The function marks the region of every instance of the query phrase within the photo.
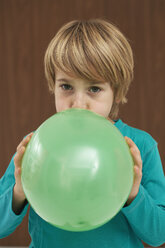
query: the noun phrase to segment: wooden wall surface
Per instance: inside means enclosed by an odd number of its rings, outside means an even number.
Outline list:
[[[18,144],[25,135],[34,130],[45,120],[54,113],[54,98],[49,93],[44,75],[43,62],[44,53],[50,40],[64,23],[74,19],[105,18],[117,25],[130,41],[134,52],[135,66],[135,78],[128,95],[129,100],[127,104],[121,107],[120,116],[124,121],[133,126],[144,130],[150,133],[157,141],[163,164],[165,165],[164,146],[165,148],[165,133],[164,129],[165,115],[165,71],[164,67],[165,63],[165,0],[70,0],[0,0],[0,155],[1,159],[0,170],[0,177],[3,175]],[[23,222],[13,234],[6,238],[0,240],[0,245],[13,245],[17,246],[22,245],[28,245],[30,241],[27,229],[27,216]]]

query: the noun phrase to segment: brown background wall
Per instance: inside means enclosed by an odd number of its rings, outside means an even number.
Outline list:
[[[0,155],[1,159],[0,168],[0,177],[3,175],[16,148],[22,138],[28,133],[34,130],[46,119],[54,113],[54,99],[48,92],[43,69],[43,61],[44,53],[49,42],[61,25],[73,19],[102,17],[108,19],[117,25],[128,38],[134,51],[135,63],[135,78],[128,95],[129,99],[128,103],[120,109],[120,117],[126,122],[131,125],[149,132],[158,142],[163,164],[165,165],[164,146],[165,148],[165,134],[164,130],[165,114],[164,108],[165,104],[165,68],[164,70],[165,61],[165,0],[159,0],[67,0],[0,0],[0,117]],[[0,240],[0,245],[28,245],[30,241],[27,230],[27,216],[24,221],[18,229],[12,235],[7,238]]]

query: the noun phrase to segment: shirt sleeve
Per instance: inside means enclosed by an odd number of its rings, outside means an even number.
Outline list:
[[[165,242],[165,179],[164,175],[161,161],[156,141],[155,144],[145,155],[142,159],[143,163],[143,174],[141,183],[138,194],[135,198],[130,205],[122,209],[123,214],[125,215],[129,223],[134,231],[138,237],[146,243],[152,246],[159,246]]]
[[[15,184],[14,169],[14,162],[13,157],[9,165],[9,166],[6,171],[2,178],[0,180],[0,238],[3,238],[11,234],[22,221],[27,212],[28,206],[28,204],[25,206],[20,215],[16,215],[13,211],[12,208],[13,188]]]

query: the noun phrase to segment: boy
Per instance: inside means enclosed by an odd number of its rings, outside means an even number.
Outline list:
[[[143,247],[142,241],[154,246],[157,246],[165,242],[165,181],[161,162],[156,142],[150,135],[143,131],[130,127],[117,118],[119,103],[126,103],[126,94],[133,77],[133,59],[131,47],[126,39],[123,35],[115,26],[104,20],[97,19],[86,21],[73,21],[63,26],[49,44],[45,56],[45,72],[50,91],[55,95],[55,106],[57,112],[71,108],[81,108],[88,109],[101,115],[108,119],[118,128],[125,137],[130,149],[134,162],[134,181],[132,189],[127,201],[123,208],[114,218],[104,225],[94,230],[83,232],[70,232],[59,229],[47,223],[36,214],[32,208],[30,208],[29,221],[29,231],[32,239],[30,247],[86,248],[122,248],[138,248]],[[0,226],[0,237],[2,238],[10,234],[21,222],[27,211],[28,205],[22,188],[21,179],[21,161],[27,145],[33,133],[31,133],[18,145],[16,155],[12,159],[8,168],[5,174],[0,181],[0,217],[1,221]]]

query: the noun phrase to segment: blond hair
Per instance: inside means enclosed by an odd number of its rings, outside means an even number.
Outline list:
[[[50,91],[54,93],[56,70],[60,70],[69,75],[74,75],[80,78],[95,81],[105,82],[106,81],[110,82],[110,84],[114,93],[114,101],[109,118],[114,119],[117,117],[119,108],[119,103],[127,103],[126,95],[130,84],[133,78],[133,66],[134,66],[132,50],[127,40],[117,27],[109,22],[101,19],[94,19],[85,21],[77,20],[69,22],[62,27],[51,41],[46,51],[44,60],[45,70],[45,74]]]

